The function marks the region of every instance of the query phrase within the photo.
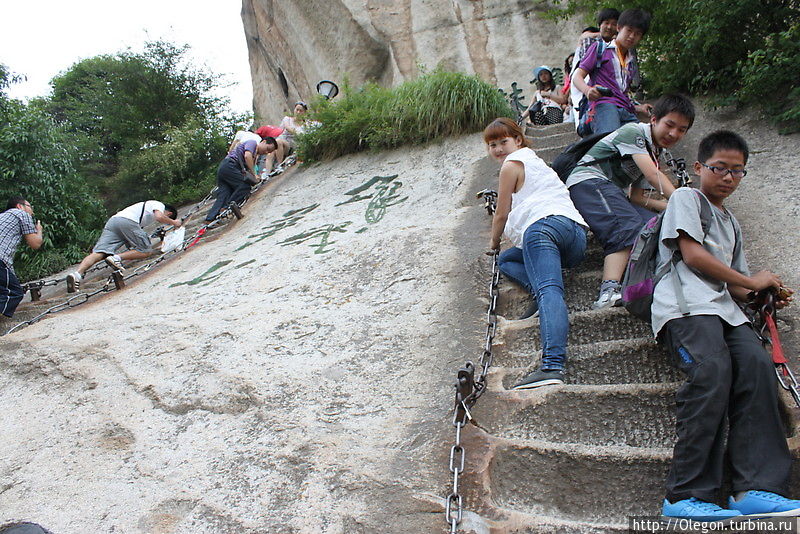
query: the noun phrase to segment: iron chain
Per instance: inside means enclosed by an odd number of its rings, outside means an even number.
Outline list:
[[[486,334],[484,347],[479,362],[477,377],[475,365],[469,360],[457,373],[455,400],[453,411],[452,424],[455,429],[455,439],[450,451],[449,468],[452,475],[452,489],[446,499],[445,508],[445,518],[449,526],[451,534],[456,534],[463,515],[463,499],[459,487],[460,477],[464,471],[466,462],[466,451],[461,442],[462,429],[473,419],[470,410],[487,388],[487,376],[493,361],[492,345],[497,331],[497,315],[496,310],[500,275],[497,254],[492,255],[492,270],[488,289],[489,299],[486,317]]]
[[[776,298],[776,290],[769,288],[757,293],[754,300],[745,307],[745,311],[754,325],[761,324],[755,330],[762,343],[766,347],[773,348],[773,340],[768,325],[768,317],[772,320],[775,326],[777,319],[775,302]],[[789,392],[798,407],[800,407],[800,385],[794,374],[785,362],[774,363],[776,375],[780,385],[783,389]]]
[[[201,226],[195,234],[186,239],[174,250],[161,255],[154,260],[139,266],[123,277],[123,281],[127,281],[145,273],[172,255],[179,253],[194,244],[209,230],[220,224],[225,219],[229,218],[233,210],[229,207],[223,210],[215,220]],[[112,291],[116,288],[111,275],[108,278],[103,286],[91,292],[75,295],[60,303],[53,306],[36,316],[20,323],[9,329],[4,335],[9,334],[39,321],[47,315],[79,306],[98,294]],[[251,194],[255,192],[272,177],[282,173],[297,161],[295,156],[289,156],[285,161],[258,183],[251,188]],[[191,209],[182,217],[182,221],[186,221],[197,212],[213,198],[216,188],[215,186],[208,195]],[[44,280],[25,283],[22,287],[26,290],[58,285],[62,280]],[[86,274],[108,267],[107,262],[100,262],[88,270]],[[247,197],[239,204],[240,208],[246,202]]]

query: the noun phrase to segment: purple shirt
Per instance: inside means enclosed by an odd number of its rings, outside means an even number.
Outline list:
[[[245,151],[250,151],[255,160],[257,147],[257,142],[253,140],[248,140],[238,144],[230,153],[228,153],[227,157],[237,159],[243,167],[247,168],[247,167],[244,155]]]
[[[612,96],[608,97],[603,96],[592,104],[592,108],[602,102],[608,102],[631,112],[635,114],[634,104],[627,95],[628,90],[637,67],[635,56],[629,51],[627,55],[628,61],[626,70],[621,68],[614,41],[603,51],[600,62],[596,64],[597,47],[599,43],[592,44],[586,52],[579,66],[590,75],[590,85],[607,87],[612,90]]]

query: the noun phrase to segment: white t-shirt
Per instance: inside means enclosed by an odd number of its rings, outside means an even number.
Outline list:
[[[149,200],[144,203],[144,211],[143,208],[143,201],[130,206],[116,213],[113,217],[122,217],[133,221],[139,224],[143,228],[147,226],[155,221],[154,210],[165,211],[165,205],[159,201]]]
[[[562,215],[585,227],[589,227],[572,203],[568,190],[555,172],[530,148],[524,147],[505,157],[507,161],[518,161],[523,163],[525,179],[523,186],[518,192],[512,194],[512,206],[505,226],[504,233],[517,248],[522,246],[524,233],[528,226],[545,217],[552,215]]]
[[[261,141],[261,137],[253,132],[247,131],[237,131],[234,137],[234,141],[238,141],[239,143],[247,141],[252,140],[258,143]]]

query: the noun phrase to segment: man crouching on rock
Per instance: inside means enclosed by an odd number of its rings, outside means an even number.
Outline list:
[[[66,278],[68,292],[72,293],[80,289],[80,283],[87,270],[99,261],[104,260],[113,268],[119,271],[124,270],[122,260],[145,259],[156,252],[151,246],[150,240],[143,228],[155,221],[173,226],[178,229],[183,223],[177,219],[177,209],[170,205],[166,205],[154,199],[134,204],[118,212],[108,220],[98,241],[94,247],[93,252],[84,258],[75,272],[70,273]],[[124,245],[128,246],[129,250],[118,255],[115,250]]]
[[[0,314],[11,318],[25,293],[18,280],[13,269],[13,259],[20,241],[24,237],[26,244],[31,248],[35,250],[40,248],[43,242],[42,225],[40,221],[34,223],[33,214],[33,209],[30,203],[22,197],[16,196],[10,198],[7,204],[6,211],[0,214]]]

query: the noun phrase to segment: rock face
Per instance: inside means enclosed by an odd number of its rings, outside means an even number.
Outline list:
[[[508,90],[514,81],[530,96],[529,83],[532,78],[532,68],[543,64],[562,68],[566,56],[573,51],[581,28],[578,22],[554,23],[540,17],[543,7],[535,2],[515,0],[309,0],[302,2],[277,2],[273,0],[243,0],[242,14],[248,46],[253,82],[254,106],[257,119],[263,122],[277,122],[297,99],[307,99],[316,94],[316,83],[323,79],[341,82],[346,76],[355,87],[369,80],[390,86],[417,76],[421,67],[430,69],[440,65],[445,69],[476,74],[485,80]]]
[[[0,338],[0,522],[37,521],[56,534],[115,532],[129,534],[342,534],[445,532],[443,501],[452,486],[447,457],[454,439],[451,411],[456,368],[481,356],[486,329],[487,241],[491,221],[473,194],[497,183],[497,166],[487,160],[479,134],[418,147],[351,156],[285,174],[244,205],[245,217],[118,291]],[[466,470],[460,484],[465,511],[460,533],[601,534],[627,531],[627,514],[656,515],[673,436],[672,395],[678,378],[643,326],[619,310],[587,311],[601,277],[599,249],[595,244],[580,267],[569,272],[565,289],[572,322],[568,384],[527,392],[509,391],[510,384],[539,360],[536,320],[516,321],[528,298],[506,280],[501,280],[500,323],[486,392],[473,409],[476,424],[465,427]],[[800,136],[780,137],[756,122],[702,114],[676,154],[690,157],[702,134],[723,125],[743,133],[751,145],[750,172],[728,205],[741,220],[751,269],[773,268],[791,288],[799,285],[796,239],[800,230],[794,174]],[[562,125],[535,130],[534,149],[547,160],[575,136]],[[784,343],[795,371],[799,331],[785,331]],[[796,322],[800,314],[794,305],[780,315]],[[800,496],[796,475],[791,492]],[[798,436],[789,445],[798,451]]]

